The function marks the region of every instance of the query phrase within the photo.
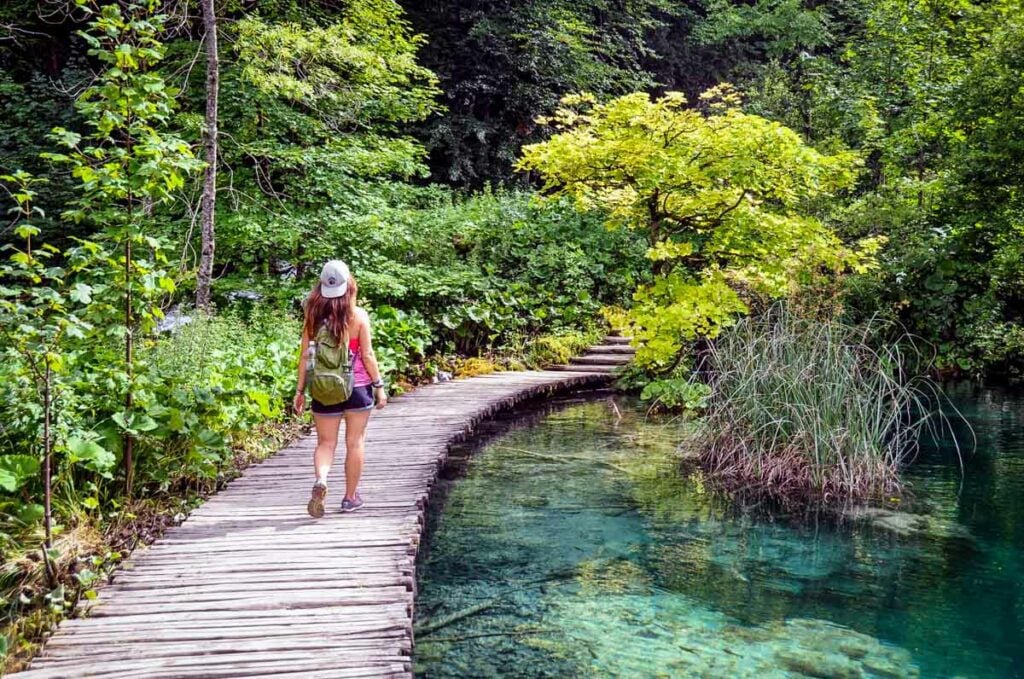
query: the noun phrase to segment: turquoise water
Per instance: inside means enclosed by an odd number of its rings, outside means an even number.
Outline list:
[[[818,518],[773,515],[714,499],[696,476],[681,476],[673,444],[684,424],[647,422],[635,402],[619,397],[564,404],[526,414],[474,450],[463,451],[465,464],[435,508],[420,571],[416,671],[420,676],[627,677],[1024,677],[1024,397],[1001,391],[960,386],[951,394],[977,434],[977,449],[965,455],[965,476],[949,441],[927,446],[907,475],[917,496],[911,513],[883,513],[840,522]]]

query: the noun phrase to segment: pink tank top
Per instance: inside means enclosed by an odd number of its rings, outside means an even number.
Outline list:
[[[352,357],[353,371],[353,386],[360,387],[369,385],[373,382],[366,369],[361,356],[359,339],[357,338],[350,338],[349,347],[350,353]]]

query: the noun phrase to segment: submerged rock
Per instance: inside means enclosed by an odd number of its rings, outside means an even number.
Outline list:
[[[859,679],[864,675],[858,664],[841,655],[805,651],[799,652],[787,649],[776,651],[776,657],[784,668],[811,677],[819,677],[823,679]]]
[[[557,646],[563,659],[577,664],[583,674],[598,676],[656,676],[781,678],[817,677],[821,679],[872,679],[913,678],[921,675],[909,652],[863,633],[820,619],[797,619],[770,621],[759,625],[745,625],[684,596],[642,587],[625,590],[613,586],[603,587],[606,579],[590,577],[574,596],[561,592],[547,598],[544,624],[566,631],[564,640],[546,639],[545,644]]]
[[[798,663],[804,668],[799,671],[809,676],[835,678],[858,677],[919,677],[919,670],[912,665],[909,653],[903,649],[884,644],[874,637],[854,631],[827,621],[814,619],[793,619],[768,626],[776,635],[790,639],[792,645],[783,649],[780,656],[784,663]]]
[[[906,537],[920,537],[938,539],[953,539],[974,542],[974,537],[966,527],[956,522],[931,515],[896,511],[878,507],[855,507],[843,513],[846,518]]]
[[[846,512],[847,517],[854,520],[868,523],[875,527],[887,530],[902,536],[908,536],[921,533],[927,528],[928,522],[926,516],[905,512],[901,512],[875,507],[856,507]]]

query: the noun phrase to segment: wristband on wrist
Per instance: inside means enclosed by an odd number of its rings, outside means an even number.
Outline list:
[[[370,384],[374,388],[382,388],[385,386],[383,380],[379,378]]]

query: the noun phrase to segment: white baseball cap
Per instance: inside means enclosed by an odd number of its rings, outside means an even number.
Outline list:
[[[320,277],[321,285],[321,294],[327,298],[335,298],[343,296],[347,292],[350,274],[349,269],[345,262],[338,260],[332,260],[325,263],[322,269]]]

